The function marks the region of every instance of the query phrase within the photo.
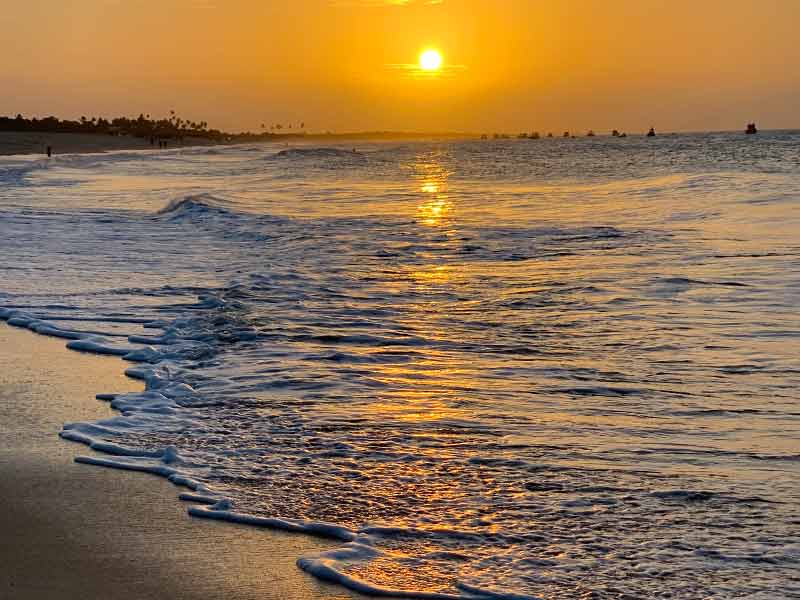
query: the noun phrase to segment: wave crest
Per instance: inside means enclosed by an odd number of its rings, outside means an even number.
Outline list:
[[[185,196],[173,199],[163,208],[156,213],[158,216],[173,219],[188,216],[200,216],[210,214],[226,214],[232,212],[229,202],[212,194],[206,193]]]
[[[366,155],[354,149],[348,150],[339,148],[327,147],[312,147],[310,148],[291,148],[279,151],[274,155],[269,158],[278,159],[303,159],[326,158],[337,158],[363,160]]]

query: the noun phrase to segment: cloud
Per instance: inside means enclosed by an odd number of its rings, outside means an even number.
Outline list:
[[[401,63],[397,64],[386,64],[385,69],[399,73],[401,77],[408,79],[435,79],[452,78],[456,76],[467,69],[467,65],[444,65],[436,70],[430,71],[421,69],[418,63]]]

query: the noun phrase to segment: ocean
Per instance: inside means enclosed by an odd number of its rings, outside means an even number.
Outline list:
[[[65,423],[61,436],[99,450],[82,462],[160,474],[174,482],[191,515],[329,536],[341,541],[336,550],[297,559],[304,571],[359,591],[423,598],[503,599],[648,598],[800,599],[800,132],[762,132],[567,139],[353,143],[349,145],[262,144],[40,157],[0,157],[0,316],[10,324],[61,338],[74,350],[120,355],[120,367],[147,385],[141,394],[96,390],[119,413],[97,423]]]

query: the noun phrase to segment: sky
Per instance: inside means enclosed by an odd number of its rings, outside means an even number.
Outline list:
[[[0,21],[0,114],[66,117],[152,114],[169,115],[169,111],[228,131],[255,130],[278,123],[313,131],[385,130],[490,132],[618,130],[638,133],[654,125],[658,131],[742,129],[752,119],[761,128],[800,127],[800,46],[797,42],[800,7],[799,0],[109,0],[4,0]],[[435,47],[443,56],[443,70],[419,75],[415,68],[421,50]]]

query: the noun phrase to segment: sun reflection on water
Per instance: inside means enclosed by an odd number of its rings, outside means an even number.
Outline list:
[[[448,223],[450,217],[454,207],[448,192],[448,178],[450,173],[433,158],[420,159],[413,165],[413,169],[421,175],[419,182],[419,191],[422,195],[422,200],[417,209],[417,217],[420,223],[430,227],[440,227]]]

